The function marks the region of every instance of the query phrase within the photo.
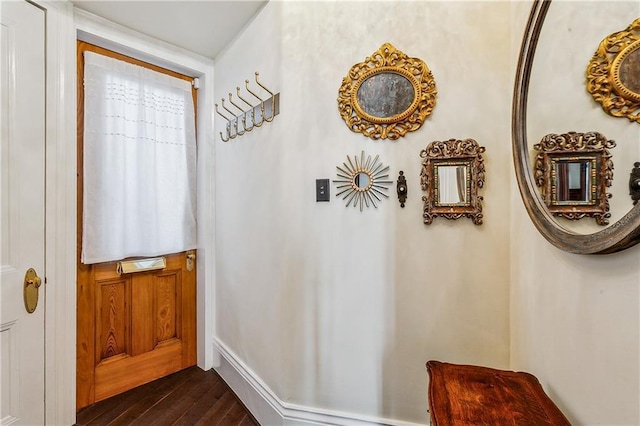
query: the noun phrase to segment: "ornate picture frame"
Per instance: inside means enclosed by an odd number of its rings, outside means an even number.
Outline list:
[[[339,112],[349,129],[375,140],[384,139],[396,140],[408,132],[419,129],[436,104],[437,91],[434,78],[426,63],[420,59],[409,57],[389,43],[385,43],[363,62],[353,65],[342,81],[337,100]]]
[[[451,139],[445,141],[433,141],[419,154],[422,159],[421,180],[421,186],[426,195],[422,197],[424,203],[423,214],[423,222],[428,225],[438,216],[453,220],[465,217],[470,218],[475,225],[479,225],[483,223],[482,203],[483,197],[478,194],[478,190],[484,186],[485,176],[484,160],[482,156],[486,149],[472,139],[457,140]]]
[[[613,164],[609,150],[617,144],[597,132],[580,133],[569,132],[564,134],[547,134],[534,148],[538,153],[535,160],[534,177],[537,186],[541,188],[542,197],[549,210],[553,215],[572,220],[577,220],[587,217],[593,217],[598,225],[608,225],[610,216],[608,199],[612,196],[606,191],[613,181]]]
[[[587,90],[597,102],[601,104],[605,112],[616,117],[626,117],[631,121],[640,122],[640,17],[623,30],[609,35],[601,42],[588,65],[586,72],[587,80]]]

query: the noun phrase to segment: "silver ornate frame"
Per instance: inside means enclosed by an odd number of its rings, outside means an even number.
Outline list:
[[[605,254],[617,252],[632,247],[640,242],[640,203],[636,204],[624,217],[608,227],[595,233],[582,235],[568,231],[557,224],[537,190],[528,151],[526,120],[528,88],[537,43],[546,14],[552,0],[538,0],[533,3],[522,44],[516,73],[512,111],[512,150],[516,176],[522,200],[531,219],[538,230],[551,244],[564,251],[579,254]]]

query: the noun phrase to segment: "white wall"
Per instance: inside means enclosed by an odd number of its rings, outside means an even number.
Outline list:
[[[580,256],[560,252],[539,236],[523,208],[512,171],[510,123],[512,82],[530,2],[333,2],[271,1],[216,62],[215,86],[217,103],[260,70],[261,82],[281,93],[281,113],[275,121],[226,144],[216,136],[217,328],[215,337],[258,376],[282,402],[367,416],[427,423],[425,361],[432,359],[529,371],[538,377],[547,391],[574,424],[639,425],[639,319],[640,247],[609,256]],[[640,158],[637,124],[606,116],[583,89],[581,81],[589,59],[602,37],[627,25],[639,15],[638,2],[555,2],[541,38],[542,61],[532,79],[529,137],[534,142],[546,133],[596,130],[617,141],[612,207],[613,218],[623,216],[629,200],[625,185],[632,163]],[[396,141],[373,141],[349,131],[337,112],[337,91],[348,69],[386,42],[426,62],[433,72],[438,88],[438,104],[421,129]],[[470,137],[486,147],[485,225],[475,226],[467,219],[454,222],[439,218],[429,227],[421,222],[420,151],[431,141]],[[335,166],[363,150],[390,165],[393,180],[403,169],[410,187],[406,209],[400,209],[393,190],[379,208],[360,213],[333,196],[330,203],[315,203],[315,178],[335,178]],[[574,229],[590,230],[593,226],[581,221]],[[216,129],[223,129],[224,121],[216,116]]]
[[[532,226],[514,186],[511,216],[511,367],[535,374],[553,399],[574,424],[597,425],[640,425],[639,353],[640,337],[640,246],[621,253],[603,256],[583,256],[564,253],[550,245]],[[621,217],[632,207],[628,191],[628,177],[634,162],[640,159],[640,130],[637,123],[606,115],[585,89],[583,77],[588,63],[601,40],[611,33],[622,30],[640,15],[640,5],[637,1],[621,2],[552,2],[541,35],[531,79],[528,115],[528,135],[531,145],[548,133],[599,131],[618,144],[612,151],[615,168],[611,202],[612,220]],[[565,221],[561,224],[580,232],[591,232],[599,226],[586,219],[577,224]],[[519,20],[526,16],[527,7],[519,4]],[[514,31],[514,44],[521,37]]]
[[[509,7],[499,2],[270,2],[216,62],[215,85],[217,103],[259,70],[261,82],[281,93],[281,114],[271,123],[225,144],[216,135],[217,337],[284,402],[363,415],[427,423],[427,375],[424,364],[431,359],[506,368],[509,364],[509,296],[510,102],[512,72],[510,66]],[[374,141],[348,130],[337,109],[338,88],[350,67],[378,49],[386,41],[409,55],[423,59],[433,72],[439,92],[438,103],[422,128],[397,141]],[[485,225],[475,227],[469,219],[450,221],[438,217],[430,227],[422,224],[419,153],[430,141],[472,137],[486,148]],[[391,179],[395,180],[402,169],[407,177],[409,196],[406,208],[400,209],[393,186],[388,200],[361,213],[336,198],[333,183],[331,203],[315,203],[315,178],[336,178],[336,166],[363,150],[391,166]],[[223,129],[224,120],[216,117],[216,129]]]

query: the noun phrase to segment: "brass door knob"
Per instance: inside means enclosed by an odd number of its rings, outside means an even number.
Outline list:
[[[33,268],[29,268],[25,273],[23,294],[25,307],[28,313],[33,313],[37,306],[39,295],[39,288],[42,283],[41,279]]]

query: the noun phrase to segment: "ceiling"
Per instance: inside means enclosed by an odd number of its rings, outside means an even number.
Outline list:
[[[235,38],[268,0],[254,1],[245,0],[227,1],[210,0],[198,1],[114,1],[72,0],[74,6],[131,29],[213,59]]]

